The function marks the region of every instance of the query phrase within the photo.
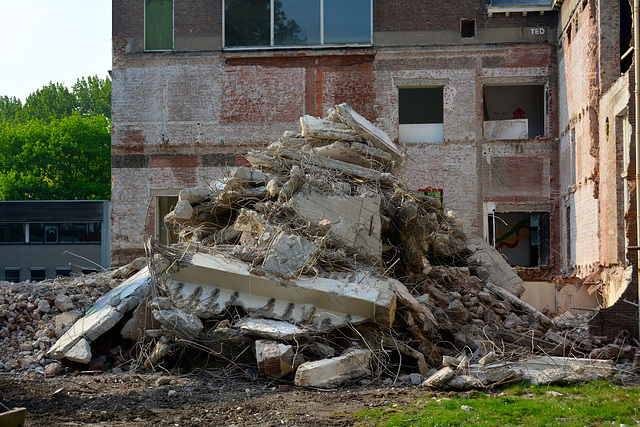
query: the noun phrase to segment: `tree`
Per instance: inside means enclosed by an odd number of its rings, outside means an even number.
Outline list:
[[[52,83],[29,95],[23,107],[17,98],[0,97],[0,200],[29,200],[110,199],[110,123],[111,83],[109,79],[101,79],[96,76],[78,80],[71,91],[61,84]]]
[[[59,120],[54,120],[49,123],[33,120],[26,123],[0,125],[0,200],[30,200],[108,199],[110,195],[110,136],[108,120],[103,116],[81,117],[78,113]]]
[[[78,79],[76,83],[73,87],[73,94],[76,100],[76,110],[83,116],[89,116],[102,115],[109,118],[111,117],[111,82],[109,78],[101,79],[96,76]]]

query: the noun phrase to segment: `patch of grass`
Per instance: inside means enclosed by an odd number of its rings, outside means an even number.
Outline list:
[[[586,384],[565,386],[541,386],[521,384],[504,389],[499,393],[486,393],[474,391],[452,395],[451,393],[438,396],[429,396],[427,392],[415,396],[416,400],[413,404],[406,406],[396,406],[391,410],[387,407],[365,410],[355,414],[359,426],[525,426],[564,426],[571,427],[610,425],[637,425],[636,419],[640,419],[640,389],[618,386],[605,382],[595,382]],[[473,410],[464,410],[463,406],[473,408]]]

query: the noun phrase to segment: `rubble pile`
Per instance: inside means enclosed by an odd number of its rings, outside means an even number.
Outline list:
[[[522,378],[538,382],[585,379],[584,371],[597,377],[612,375],[612,367],[593,369],[582,358],[608,354],[603,339],[589,335],[585,318],[567,312],[553,318],[518,298],[525,291],[521,279],[497,252],[483,240],[464,231],[461,219],[427,194],[411,191],[395,176],[402,167],[404,156],[384,133],[343,103],[330,111],[326,118],[301,117],[301,133],[287,132],[264,151],[249,152],[246,157],[252,166],[232,169],[224,179],[209,186],[182,190],[176,207],[164,220],[178,231],[181,243],[166,246],[149,239],[146,265],[140,261],[113,272],[115,278],[129,278],[99,299],[46,353],[66,363],[93,364],[106,354],[103,336],[117,332],[121,342],[135,343],[137,366],[168,369],[175,363],[203,363],[237,367],[261,376],[311,387],[334,387],[356,379],[404,380],[429,387],[478,388]],[[631,360],[635,351],[625,352]],[[531,358],[541,354],[548,359]]]
[[[112,278],[109,272],[69,278],[64,277],[40,282],[24,282],[18,283],[0,282],[0,340],[2,347],[0,354],[0,371],[9,372],[23,370],[30,370],[42,373],[57,373],[63,368],[57,361],[46,354],[47,350],[79,319],[88,311],[95,301],[121,282]]]

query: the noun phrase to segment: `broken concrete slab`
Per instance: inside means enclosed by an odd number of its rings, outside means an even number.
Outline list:
[[[263,316],[301,324],[327,331],[348,323],[359,323],[367,320],[389,327],[394,320],[396,301],[395,292],[390,288],[393,280],[363,274],[356,283],[324,278],[300,277],[286,281],[280,278],[251,275],[249,264],[221,254],[194,253],[189,264],[167,278],[167,290],[172,297],[175,307],[204,318],[210,318],[233,306],[243,307],[247,313],[258,313]]]
[[[360,140],[360,138],[352,127],[340,123],[336,123],[325,119],[322,119],[307,115],[300,118],[301,133],[304,138],[310,138],[332,140],[338,140],[349,141]]]
[[[455,376],[455,370],[448,366],[445,366],[425,380],[421,385],[425,387],[435,388],[440,386],[447,382]]]
[[[393,155],[395,160],[400,160],[402,157],[402,153],[389,137],[385,133],[372,123],[358,113],[345,103],[336,106],[336,110],[343,122],[353,129],[359,135],[364,139],[370,142],[374,147],[387,152]]]
[[[524,288],[523,281],[506,261],[503,256],[483,239],[474,235],[466,234],[467,250],[470,254],[467,259],[468,266],[477,270],[477,275],[485,283],[492,283],[499,287],[508,291],[518,297],[524,293]]]
[[[245,318],[235,323],[234,327],[238,328],[242,331],[248,334],[270,339],[287,341],[310,336],[309,335],[309,331],[305,328],[299,327],[288,322],[280,321],[271,319],[251,318]]]
[[[318,253],[318,247],[313,243],[297,235],[291,235],[281,232],[274,239],[271,245],[263,263],[262,268],[267,272],[283,278],[288,279],[298,276],[306,265],[310,264],[313,258]]]
[[[293,372],[302,362],[301,356],[297,355],[294,346],[268,340],[257,340],[255,343],[256,361],[257,360],[259,374],[264,377],[279,378]]]
[[[381,259],[382,253],[380,209],[381,198],[378,196],[374,197],[340,196],[320,194],[310,190],[298,192],[291,200],[289,204],[299,215],[316,224],[327,219],[330,223],[330,234],[344,243],[346,246],[359,249],[375,263]]]
[[[502,298],[507,301],[511,304],[515,305],[531,314],[541,323],[546,326],[550,328],[555,328],[554,323],[545,315],[534,307],[528,303],[522,300],[508,290],[502,288],[495,285],[491,283],[486,283],[485,286],[491,291]]]
[[[369,366],[372,355],[371,350],[355,349],[351,349],[344,354],[338,357],[305,363],[301,364],[296,371],[294,383],[298,386],[305,387],[333,388],[338,386],[349,380],[356,379],[370,374]]]

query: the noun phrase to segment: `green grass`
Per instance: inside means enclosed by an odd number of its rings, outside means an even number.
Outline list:
[[[422,390],[416,393],[414,403],[404,406],[387,406],[364,410],[355,414],[359,426],[559,426],[618,426],[622,424],[635,427],[640,419],[640,389],[618,386],[605,382],[595,382],[581,385],[561,386],[516,385],[497,392],[487,393],[476,391],[435,395]],[[463,405],[473,408],[473,412],[461,409]]]

